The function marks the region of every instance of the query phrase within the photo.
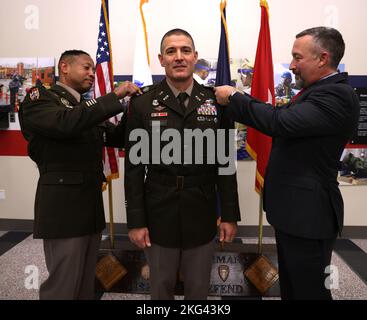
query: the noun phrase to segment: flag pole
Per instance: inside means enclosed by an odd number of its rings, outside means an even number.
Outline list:
[[[261,187],[260,191],[259,204],[259,221],[258,240],[258,254],[261,255],[262,253],[262,249],[263,231],[263,190]]]
[[[109,179],[108,184],[108,189],[109,207],[109,225],[110,239],[110,243],[111,249],[114,249],[114,226],[113,211],[113,207],[112,188],[112,181],[113,180]]]

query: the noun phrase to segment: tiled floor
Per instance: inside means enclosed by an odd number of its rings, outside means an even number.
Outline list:
[[[367,253],[367,240],[365,239],[356,239],[352,240],[354,243]],[[367,266],[366,267],[367,269]]]
[[[23,299],[32,300],[38,299],[38,289],[34,289],[47,277],[47,272],[44,260],[41,240],[35,240],[30,236],[25,239],[0,256],[0,299],[21,300]],[[338,300],[345,299],[360,299],[367,300],[367,288],[366,279],[361,279],[353,270],[338,254],[334,252],[332,258],[332,264],[336,266],[338,271],[338,288],[332,289],[333,298]],[[140,294],[105,293],[101,298],[103,300],[146,300],[150,299],[150,295]],[[357,245],[367,253],[367,240],[356,239],[352,241]],[[257,244],[257,238],[241,238],[242,242],[246,244]],[[263,244],[271,244],[275,243],[273,238],[263,238]],[[39,272],[39,280],[38,284],[30,280],[38,278],[33,276],[35,272]],[[280,299],[275,297],[273,298],[264,298],[264,300],[275,299]],[[220,299],[220,297],[209,297],[209,299]],[[182,299],[182,296],[177,296],[176,299]],[[0,232],[0,237],[6,233]]]

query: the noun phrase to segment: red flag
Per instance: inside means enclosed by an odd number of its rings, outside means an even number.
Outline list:
[[[94,96],[97,97],[102,96],[113,91],[114,89],[113,75],[112,58],[112,51],[109,30],[108,4],[108,0],[101,0],[101,13],[99,25],[98,43],[98,47],[96,55],[96,70],[94,88]],[[119,177],[119,163],[118,161],[119,157],[117,148],[108,147],[104,147],[103,150],[104,173],[108,181]],[[117,117],[113,117],[108,120],[115,124],[119,123]]]
[[[253,77],[251,89],[251,95],[260,100],[274,105],[275,98],[274,89],[274,79],[270,32],[269,26],[268,5],[266,0],[260,0],[261,14],[261,24],[255,61]],[[263,188],[265,171],[267,166],[272,142],[271,137],[267,136],[252,128],[248,127],[247,130],[247,150],[250,154],[257,162],[255,185],[256,192],[260,193]]]

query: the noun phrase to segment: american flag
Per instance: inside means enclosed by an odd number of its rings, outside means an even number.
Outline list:
[[[114,90],[112,59],[112,51],[109,30],[108,4],[108,0],[101,0],[101,11],[99,27],[98,42],[98,47],[96,55],[96,70],[94,88],[94,96],[97,97],[102,96]],[[118,161],[119,157],[117,148],[104,147],[103,150],[104,173],[108,181],[119,177],[119,170]],[[110,122],[117,124],[118,120],[116,116],[109,119]]]

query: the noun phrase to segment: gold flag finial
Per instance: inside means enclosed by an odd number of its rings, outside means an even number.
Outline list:
[[[143,11],[143,5],[147,3],[148,3],[149,0],[142,0],[140,1],[140,5],[139,7],[142,21],[143,27],[144,37],[146,50],[146,54],[149,67],[150,65],[149,49],[148,44],[148,38],[147,34],[146,23]]]
[[[228,30],[227,26],[226,17],[224,15],[224,11],[226,8],[226,0],[221,0],[220,5],[221,19],[224,27],[226,39],[227,40],[227,44],[228,58],[230,57],[229,42]],[[230,64],[230,61],[229,62]]]
[[[268,17],[269,19],[269,7],[267,1],[268,0],[260,0],[260,6],[265,7],[267,11]]]

